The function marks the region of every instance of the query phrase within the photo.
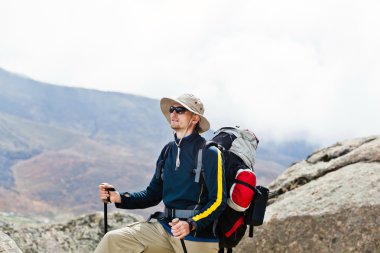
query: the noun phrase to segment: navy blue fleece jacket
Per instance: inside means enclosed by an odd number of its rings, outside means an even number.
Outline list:
[[[226,186],[224,176],[223,159],[220,151],[215,147],[208,148],[203,156],[203,166],[204,172],[199,183],[194,182],[195,176],[194,171],[196,167],[196,155],[200,147],[206,140],[198,134],[194,133],[182,139],[180,146],[180,166],[176,169],[177,145],[173,142],[167,144],[162,150],[157,162],[163,159],[167,145],[170,145],[163,169],[163,179],[158,178],[154,175],[148,187],[143,191],[132,193],[128,193],[131,197],[127,197],[121,192],[121,203],[115,206],[119,208],[134,209],[146,208],[157,205],[162,200],[167,208],[182,209],[196,209],[200,211],[192,218],[197,224],[197,232],[204,230],[211,232],[213,223],[224,209],[226,204]],[[208,238],[211,233],[206,233]],[[180,141],[176,139],[177,144]]]

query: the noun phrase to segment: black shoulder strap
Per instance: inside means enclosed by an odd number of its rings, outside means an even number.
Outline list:
[[[199,183],[202,170],[203,166],[203,163],[202,163],[205,150],[211,146],[215,146],[218,147],[218,145],[216,142],[212,141],[207,141],[201,145],[198,151],[197,158],[196,162],[197,166],[195,170],[195,178],[194,182]]]
[[[164,152],[163,157],[160,156],[160,159],[157,164],[155,175],[156,179],[158,179],[160,178],[163,171],[163,166],[164,168],[165,161],[168,156],[169,151],[171,148],[174,141],[170,141],[164,148],[165,149]]]

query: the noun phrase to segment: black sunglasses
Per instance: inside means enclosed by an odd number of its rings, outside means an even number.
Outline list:
[[[176,107],[174,106],[170,106],[169,111],[171,113],[175,112],[174,111],[178,114],[183,114],[187,111],[189,111],[184,107],[180,106]]]

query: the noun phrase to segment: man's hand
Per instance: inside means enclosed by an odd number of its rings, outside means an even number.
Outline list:
[[[103,183],[98,186],[99,190],[99,195],[101,200],[106,203],[107,201],[107,197],[110,197],[111,202],[114,203],[121,203],[121,198],[119,192],[115,191],[109,191],[106,189],[113,188],[115,187],[107,183]]]
[[[174,218],[169,224],[171,227],[171,231],[173,235],[174,238],[178,239],[182,239],[186,237],[190,232],[189,225],[186,221],[179,220],[178,218]]]

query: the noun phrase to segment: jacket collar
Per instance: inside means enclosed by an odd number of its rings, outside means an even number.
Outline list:
[[[183,138],[181,142],[180,146],[184,145],[184,143],[189,143],[193,141],[193,140],[199,136],[199,133],[195,132],[194,132],[189,135]],[[178,144],[180,141],[179,137],[178,139],[176,134],[174,134],[175,142]]]

